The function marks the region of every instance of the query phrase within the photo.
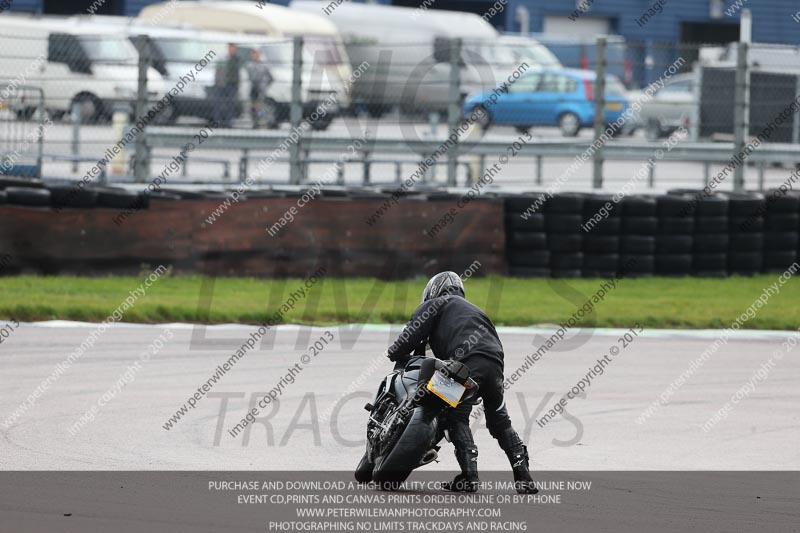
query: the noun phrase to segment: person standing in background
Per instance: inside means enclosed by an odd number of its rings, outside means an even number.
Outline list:
[[[228,57],[225,61],[218,65],[215,75],[215,82],[218,101],[215,107],[215,120],[219,123],[221,127],[230,128],[236,115],[237,101],[240,83],[240,70],[242,66],[241,62],[237,54],[237,46],[232,43],[228,43]]]
[[[247,65],[247,70],[250,83],[250,111],[254,130],[258,128],[263,121],[265,127],[273,127],[274,117],[268,117],[264,116],[264,99],[266,96],[266,92],[273,79],[268,66],[262,59],[258,51],[253,48],[250,55],[250,60]]]

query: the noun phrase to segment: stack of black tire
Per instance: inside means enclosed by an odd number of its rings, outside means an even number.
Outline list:
[[[66,208],[93,208],[97,207],[123,210],[128,209],[146,209],[149,205],[149,195],[114,187],[78,187],[76,183],[53,184],[47,185],[40,180],[9,177],[0,177],[0,189],[3,194],[0,203],[5,203],[23,206],[61,209]]]
[[[540,194],[528,194],[524,195],[504,197],[507,253],[510,275],[522,277],[550,277],[550,253],[547,246],[547,235],[545,231],[545,215],[538,212],[526,215],[526,210],[538,200]]]
[[[0,188],[3,192],[2,203],[6,203],[16,205],[34,207],[48,207],[50,204],[50,194],[48,190],[44,188],[44,183],[40,180],[14,177],[10,176],[0,176]]]
[[[658,232],[656,243],[655,270],[656,274],[666,276],[685,276],[691,274],[693,260],[692,253],[693,249],[695,220],[691,211],[692,204],[689,196],[681,194],[682,195],[666,195],[657,197]]]
[[[756,193],[751,194],[728,194],[730,223],[729,232],[730,243],[727,273],[749,276],[760,273],[763,269],[764,256],[763,251],[765,225],[763,215],[765,203],[763,195]],[[796,213],[795,222],[792,232],[796,236]]]
[[[700,277],[726,277],[728,268],[728,252],[731,245],[729,235],[729,203],[727,197],[719,195],[712,195],[703,198],[696,203],[694,210],[694,233],[692,247],[692,275]]]
[[[585,196],[580,194],[566,193],[552,196],[545,206],[545,227],[547,235],[547,243],[550,254],[550,264],[551,276],[557,278],[576,278],[581,277],[584,260],[583,247],[583,238],[584,232],[581,227],[583,221],[584,203]]]
[[[798,242],[798,233],[800,229],[800,196],[790,193],[784,194],[780,192],[768,191],[766,195],[766,212],[764,220],[763,270],[767,272],[783,272],[797,260]]]
[[[759,193],[717,193],[706,197],[697,190],[680,189],[661,196],[630,196],[615,205],[608,195],[557,194],[544,205],[543,214],[533,214],[524,220],[520,215],[540,196],[506,197],[508,254],[512,274],[521,276],[586,277],[608,277],[617,272],[629,277],[654,275],[677,276],[723,277],[729,275],[752,275],[762,272],[783,272],[799,258],[800,242],[800,193],[767,191],[766,195]],[[595,217],[610,202],[609,216]]]
[[[658,230],[657,207],[657,202],[655,198],[646,196],[628,196],[621,200],[619,206],[622,216],[620,234],[620,272],[627,277],[636,277],[653,276],[655,269],[656,235]]]
[[[592,195],[585,197],[583,205],[583,226],[589,230],[583,232],[583,276],[603,278],[613,277],[618,273],[620,264],[620,249],[621,209],[619,205],[615,205],[611,195]],[[595,223],[596,218],[600,220]]]

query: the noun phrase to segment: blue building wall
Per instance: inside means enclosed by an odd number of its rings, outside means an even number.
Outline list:
[[[8,11],[36,13],[41,9],[42,0],[14,0],[10,7]]]
[[[612,19],[614,30],[628,40],[671,42],[679,42],[681,35],[681,22],[738,23],[740,11],[730,18],[723,12],[737,1],[725,0],[722,17],[715,19],[710,17],[710,5],[713,0],[664,0],[663,12],[652,18],[643,28],[635,22],[656,0],[595,0],[587,12],[581,17],[599,17]],[[791,16],[800,10],[800,0],[746,0],[745,5],[753,14],[753,38],[754,42],[800,44],[800,24]],[[574,0],[506,0],[505,10],[493,22],[506,31],[517,31],[519,27],[515,14],[517,6],[524,6],[529,10],[531,31],[542,32],[544,17],[549,15],[566,16],[574,11],[578,2]],[[436,0],[431,8],[444,9],[462,9],[474,6],[473,11],[483,13],[494,0]],[[118,14],[134,16],[145,6],[154,3],[159,0],[123,0]],[[44,0],[13,0],[10,11],[39,12],[44,10]],[[289,0],[272,0],[277,4],[287,4]],[[396,3],[391,0],[377,0],[381,3],[388,4]]]
[[[125,12],[124,14],[128,16],[136,16],[142,8],[146,6],[157,2],[153,0],[125,0],[124,10]]]
[[[614,19],[616,32],[630,40],[644,40],[677,42],[680,38],[682,22],[730,23],[739,24],[740,9],[732,16],[725,15],[725,10],[734,5],[735,0],[726,0],[723,4],[722,17],[712,18],[710,14],[711,0],[664,0],[663,10],[642,27],[635,21],[653,5],[655,0],[596,0],[582,17],[594,16]],[[799,0],[747,0],[743,6],[751,10],[753,17],[753,38],[754,42],[800,44],[800,24],[791,18],[800,8]],[[518,29],[514,15],[515,6],[524,5],[531,13],[531,31],[541,31],[545,15],[570,15],[576,8],[576,0],[509,0],[506,10],[505,26],[509,31]],[[448,0],[438,0],[444,5]]]
[[[611,32],[620,35],[627,43],[623,51],[618,49],[609,53],[610,71],[628,80],[630,86],[642,86],[659,78],[662,72],[679,57],[684,57],[688,69],[696,58],[697,47],[681,45],[685,43],[699,44],[728,42],[738,40],[741,9],[735,9],[730,17],[726,12],[737,0],[725,0],[718,10],[719,16],[712,16],[711,9],[713,0],[662,0],[662,12],[652,14],[643,24],[637,23],[657,0],[594,0],[588,10],[580,15],[580,19],[599,18],[608,20]],[[753,16],[753,41],[767,43],[800,44],[800,24],[793,17],[800,9],[800,0],[744,0],[744,7],[750,9]],[[516,12],[519,6],[525,7],[529,13],[530,32],[543,32],[546,17],[560,18],[565,22],[560,26],[568,28],[572,22],[567,19],[576,9],[581,0],[497,0],[501,4],[506,1],[501,13],[490,20],[500,30],[514,32],[521,30]],[[432,7],[439,9],[456,9],[481,14],[486,13],[495,0],[436,0]],[[595,54],[593,45],[575,45],[570,56],[585,56],[591,68]],[[568,37],[586,43],[594,42],[594,37],[581,24],[575,23],[575,34]],[[379,0],[383,2],[406,5],[420,4],[414,0]],[[550,36],[541,39],[553,49],[553,43],[548,43]]]

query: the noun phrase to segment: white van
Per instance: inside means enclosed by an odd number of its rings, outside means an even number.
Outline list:
[[[153,67],[163,76],[169,85],[174,86],[190,71],[194,71],[193,81],[185,85],[183,92],[172,100],[172,104],[165,112],[164,122],[173,123],[181,117],[195,117],[210,121],[217,115],[219,103],[215,97],[217,68],[228,58],[228,44],[236,44],[237,54],[242,63],[236,115],[241,115],[246,109],[250,99],[251,83],[246,65],[251,62],[251,51],[256,50],[267,64],[272,80],[267,89],[262,107],[262,123],[268,127],[275,127],[283,121],[288,120],[291,97],[292,69],[292,44],[284,38],[274,38],[251,34],[218,32],[201,30],[185,25],[178,27],[169,27],[145,24],[141,20],[126,17],[97,15],[92,17],[92,21],[109,26],[114,25],[139,48],[146,47]],[[312,62],[304,61],[302,100],[306,104],[312,101],[310,88]],[[202,58],[211,64],[198,72],[196,66]],[[312,126],[323,128],[330,118],[323,117]],[[76,19],[86,18],[77,15]]]
[[[461,98],[470,93],[490,89],[507,78],[524,61],[533,67],[532,56],[558,61],[547,52],[540,49],[535,41],[501,36],[493,26],[476,14],[435,9],[423,10],[413,8],[349,2],[339,5],[328,15],[341,33],[353,66],[365,61],[373,65],[353,86],[353,99],[365,105],[370,115],[377,116],[398,104],[405,112],[445,111],[450,101],[450,39],[460,38],[462,42]],[[328,7],[325,1],[293,0],[290,8],[307,13],[320,13]]]
[[[177,83],[179,77],[194,66],[200,58],[207,57],[210,51],[215,54],[211,66],[197,74],[197,78],[180,98],[176,98],[171,119],[176,120],[181,116],[194,116],[209,120],[214,117],[216,104],[214,97],[215,75],[217,66],[228,57],[228,44],[236,44],[237,54],[243,65],[240,77],[238,114],[243,111],[250,99],[251,82],[246,66],[251,60],[251,51],[256,50],[267,67],[272,80],[266,90],[261,110],[266,127],[274,127],[289,119],[293,73],[292,64],[292,43],[284,38],[263,37],[251,34],[202,31],[183,28],[167,28],[136,23],[126,27],[131,39],[135,40],[146,34],[154,66],[168,81]],[[342,89],[341,85],[334,86],[324,79],[316,83],[312,79],[312,61],[307,51],[303,64],[301,100],[307,116],[315,110],[323,98]],[[335,104],[329,108],[327,113],[311,124],[316,129],[325,129],[338,108]]]
[[[309,80],[308,96],[307,109],[316,108],[315,102],[321,102],[334,93],[339,106],[346,107],[350,105],[347,83],[351,78],[352,70],[340,36],[335,26],[322,15],[298,12],[278,5],[240,1],[183,0],[179,2],[164,2],[149,5],[142,9],[138,18],[144,25],[151,23],[167,26],[186,25],[202,30],[251,34],[284,40],[288,47],[268,47],[265,51],[276,50],[270,63],[285,64],[287,59],[291,70],[291,41],[294,36],[302,36],[304,40],[304,63],[311,62],[312,71],[303,75]]]
[[[45,108],[52,117],[57,118],[69,113],[73,105],[77,103],[82,122],[93,123],[108,118],[118,104],[123,104],[132,113],[138,90],[138,54],[133,44],[116,30],[96,24],[77,24],[64,18],[9,14],[4,14],[0,19],[0,70],[9,80],[0,80],[0,90],[4,89],[14,76],[22,84],[40,87],[45,92]],[[148,97],[154,102],[165,90],[163,79],[155,69],[149,69],[148,74]],[[19,108],[18,115],[30,115],[32,110]],[[22,73],[25,79],[20,81]]]

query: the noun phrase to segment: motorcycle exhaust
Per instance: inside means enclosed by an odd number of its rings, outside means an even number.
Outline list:
[[[428,464],[438,459],[438,454],[436,449],[428,450],[421,460],[419,466],[423,466]]]

